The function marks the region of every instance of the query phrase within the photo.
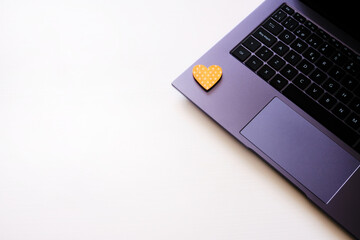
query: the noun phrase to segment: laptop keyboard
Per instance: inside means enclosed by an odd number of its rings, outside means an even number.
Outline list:
[[[360,56],[355,53],[319,27],[286,4],[283,4],[275,11],[249,35],[236,46],[230,53],[254,72],[333,133],[360,153],[360,76]]]

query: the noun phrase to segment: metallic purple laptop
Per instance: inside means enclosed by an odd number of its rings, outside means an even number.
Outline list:
[[[306,195],[311,201],[356,238],[360,238],[360,65],[360,48],[355,7],[344,1],[332,8],[329,1],[291,0],[287,1],[267,0],[173,82],[173,86],[243,144],[257,154]],[[199,76],[211,65],[217,77],[223,74],[218,82]],[[346,10],[345,16],[340,7]]]

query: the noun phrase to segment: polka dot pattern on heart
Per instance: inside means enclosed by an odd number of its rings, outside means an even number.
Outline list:
[[[194,79],[207,91],[209,90],[221,79],[222,75],[222,68],[216,65],[213,65],[208,68],[206,66],[202,65],[196,65],[197,66],[194,66],[192,71]]]

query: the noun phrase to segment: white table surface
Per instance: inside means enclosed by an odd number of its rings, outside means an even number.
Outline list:
[[[286,181],[201,112],[171,86],[173,80],[260,4],[262,0],[186,1],[101,1],[69,0],[57,1],[35,0],[31,1],[2,0],[0,6],[0,240],[84,239],[89,240],[147,239],[166,240],[188,239],[350,239],[349,235],[331,221]]]

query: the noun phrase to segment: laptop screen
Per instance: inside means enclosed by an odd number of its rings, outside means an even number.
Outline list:
[[[357,2],[347,0],[337,1],[319,0],[313,1],[315,0],[300,0],[303,2],[314,10],[322,15],[335,25],[341,29],[346,32],[351,36],[359,41],[360,41],[360,32],[357,25],[360,23],[359,18],[359,12],[358,7],[353,4]]]

